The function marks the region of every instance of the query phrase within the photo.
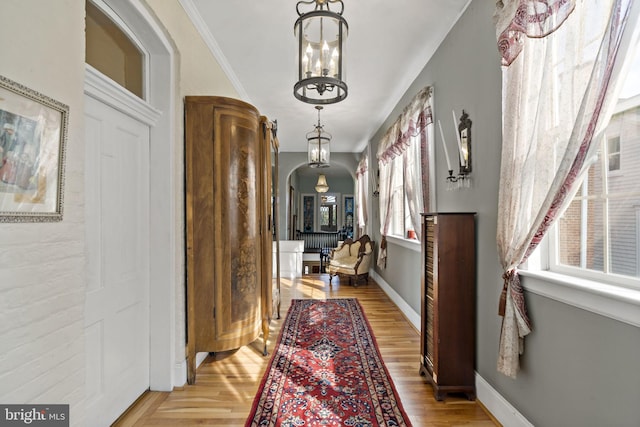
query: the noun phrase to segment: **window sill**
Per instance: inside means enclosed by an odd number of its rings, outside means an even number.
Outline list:
[[[563,274],[539,270],[519,270],[520,275],[525,278],[522,282],[523,287],[529,292],[546,297],[604,316],[638,327],[640,327],[640,290],[636,290],[597,282]]]
[[[387,241],[396,245],[401,246],[405,248],[419,252],[421,251],[421,242],[417,240],[411,239],[406,239],[396,236],[392,236],[387,236]]]

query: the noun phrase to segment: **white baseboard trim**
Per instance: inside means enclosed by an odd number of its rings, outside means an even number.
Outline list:
[[[181,387],[185,385],[187,381],[186,382],[187,376],[187,368],[186,359],[184,359],[176,363],[174,369],[174,380],[173,387]]]
[[[180,387],[184,386],[187,382],[187,364],[186,359],[184,359],[175,365],[174,372],[174,387]],[[204,352],[196,353],[196,369],[204,361],[208,354],[209,353]]]
[[[476,393],[478,399],[485,407],[503,426],[516,427],[535,427],[528,420],[485,380],[476,371]],[[420,313],[416,313],[396,291],[379,275],[374,270],[370,270],[370,275],[402,312],[418,331],[421,329],[421,324]]]
[[[379,275],[373,269],[369,271],[372,277],[389,297],[398,307],[411,323],[418,331],[421,329],[420,320],[420,313],[415,312],[397,292]]]
[[[478,399],[493,416],[497,420],[504,426],[515,427],[535,427],[528,420],[486,381],[476,371],[476,391]]]

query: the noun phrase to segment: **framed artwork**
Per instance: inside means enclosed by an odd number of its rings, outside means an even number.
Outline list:
[[[302,230],[304,232],[311,232],[315,231],[315,211],[316,195],[311,193],[309,194],[302,194],[301,196],[302,210],[302,221],[303,219]]]
[[[343,229],[347,237],[353,238],[354,223],[355,219],[354,196],[352,195],[343,195]]]
[[[64,163],[68,124],[68,106],[4,77],[0,75],[0,222],[49,222],[62,220],[63,209]]]

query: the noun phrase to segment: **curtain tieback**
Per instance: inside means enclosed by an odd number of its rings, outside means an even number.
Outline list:
[[[500,296],[498,313],[501,317],[505,316],[506,307],[507,291],[508,293],[509,284],[514,278],[517,273],[515,269],[507,270],[502,276],[503,280],[503,286],[502,291]]]

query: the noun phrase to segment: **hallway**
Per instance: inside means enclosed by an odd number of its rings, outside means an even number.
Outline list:
[[[271,322],[271,338],[268,345],[269,352],[273,349],[280,327],[289,307],[291,299],[358,298],[364,309],[375,335],[381,353],[401,398],[404,407],[414,426],[418,427],[437,426],[475,426],[486,427],[496,425],[486,413],[478,402],[470,402],[462,397],[449,397],[443,402],[435,401],[431,388],[418,373],[420,337],[418,333],[375,282],[369,278],[369,283],[355,288],[334,278],[333,286],[329,287],[329,275],[308,275],[294,280],[281,279],[282,295],[281,318]],[[261,356],[261,339],[249,345],[234,351],[220,353],[208,357],[198,368],[196,385],[180,387],[170,393],[148,392],[114,425],[119,427],[171,425],[192,426],[243,426],[269,359]]]

